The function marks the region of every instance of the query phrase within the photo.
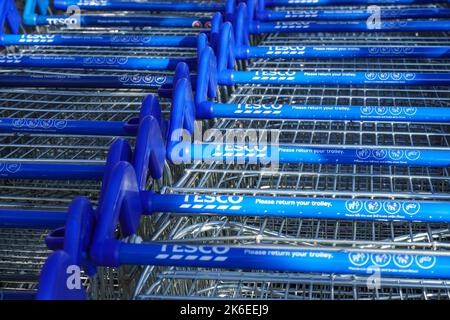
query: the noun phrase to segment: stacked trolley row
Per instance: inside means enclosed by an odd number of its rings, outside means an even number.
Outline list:
[[[137,248],[125,248],[123,260],[133,264],[155,264],[146,268],[137,284],[134,298],[341,299],[448,299],[450,295],[448,264],[449,216],[448,208],[449,178],[448,174],[449,54],[449,24],[442,18],[425,22],[381,20],[381,30],[371,29],[362,22],[348,24],[305,22],[265,24],[255,31],[273,29],[257,48],[245,47],[234,51],[239,58],[255,58],[246,69],[253,72],[223,79],[239,83],[227,105],[228,109],[218,107],[216,128],[236,135],[236,127],[244,134],[251,129],[276,130],[282,144],[298,147],[299,151],[275,171],[256,164],[198,163],[189,168],[175,186],[164,189],[164,194],[185,195],[171,210],[181,215],[166,215],[159,218],[160,232],[150,240],[163,242],[166,246],[159,250],[143,246],[140,256]],[[433,81],[414,82],[427,72]],[[232,206],[239,207],[244,217],[232,213]],[[290,76],[297,85],[287,85],[285,80]],[[306,19],[311,17],[306,9],[301,11]],[[424,154],[431,154],[433,161],[426,161]],[[437,6],[448,11],[448,6],[441,3]],[[344,162],[350,151],[352,160]],[[212,213],[205,217],[197,212]],[[176,266],[162,269],[159,265]],[[299,5],[310,3],[302,0]]]
[[[204,29],[189,25],[182,19],[174,18],[175,22],[173,27],[161,24],[159,20],[109,28],[101,27],[46,26],[52,23],[48,1],[27,1],[24,15],[26,24],[40,25],[37,33],[33,32],[34,26],[27,27],[31,32],[26,34],[13,0],[2,3],[0,22],[7,25],[1,39],[5,54],[0,61],[1,67],[1,85],[2,117],[1,122],[2,148],[1,157],[2,221],[0,289],[2,297],[29,297],[34,295],[40,271],[49,252],[43,240],[49,229],[64,225],[65,217],[57,214],[58,210],[65,210],[75,196],[84,195],[94,200],[98,197],[107,153],[116,137],[123,136],[133,145],[141,121],[149,114],[154,114],[154,100],[147,96],[172,79],[177,61],[196,62],[195,35]],[[103,297],[122,295],[115,282],[111,288],[93,288],[93,294]],[[42,210],[56,213],[49,215],[46,222],[42,215]],[[173,36],[169,42],[160,42],[160,36]],[[29,20],[30,11],[38,21]],[[40,19],[48,14],[48,20]],[[110,281],[117,281],[113,275]],[[201,14],[206,20],[207,14]]]
[[[155,118],[150,116],[148,125],[152,133],[148,165],[153,178],[161,176],[164,156],[176,164],[179,160],[202,161],[192,166],[175,186],[159,191],[144,183],[146,170],[122,160],[112,167],[95,211],[86,199],[76,198],[70,207],[64,237],[57,231],[47,239],[65,242],[47,261],[41,277],[41,297],[82,297],[80,291],[64,288],[67,266],[81,264],[86,272],[94,274],[92,266],[149,265],[137,281],[134,297],[299,298],[448,298],[448,212],[446,200],[449,153],[446,139],[447,95],[450,78],[447,68],[449,21],[440,18],[449,14],[439,9],[427,14],[432,20],[382,22],[375,29],[362,22],[265,22],[254,20],[254,4],[248,2],[250,11],[241,3],[235,14],[227,17],[234,24],[212,25],[219,33],[198,36],[198,65],[195,78],[183,72],[173,80],[171,119],[167,135],[158,134]],[[271,144],[252,151],[232,143],[204,142],[179,146],[181,139],[177,129],[185,128],[192,134],[195,119],[220,118],[213,126],[225,136],[257,129],[273,129],[277,134],[279,146]],[[308,33],[307,41],[341,41],[327,46],[278,46],[273,41],[287,41],[278,34],[269,35],[259,47],[250,47],[247,33],[272,33],[278,31]],[[217,95],[217,85],[239,85],[227,104],[207,100]],[[143,230],[141,235],[152,241],[141,243],[137,234],[141,214],[157,214],[151,221],[153,230]],[[385,50],[379,42],[409,33],[414,42],[399,42]],[[245,72],[234,70],[235,59],[256,58]],[[272,159],[277,154],[280,168],[264,168],[263,160]],[[369,46],[356,43],[365,37],[377,43]],[[288,57],[305,58],[300,61],[281,60]],[[159,148],[167,136],[166,150]],[[195,84],[195,100],[192,95],[191,83]],[[187,70],[186,65],[178,64],[178,70]],[[118,222],[121,227],[120,233],[115,232]]]

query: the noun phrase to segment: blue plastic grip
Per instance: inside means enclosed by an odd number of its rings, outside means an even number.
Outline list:
[[[417,278],[448,278],[450,265],[450,256],[408,253],[402,254],[397,254],[386,252],[369,252],[361,250],[343,250],[339,251],[330,249],[296,249],[291,247],[259,246],[218,246],[178,245],[154,243],[138,244],[121,243],[119,250],[120,265],[144,265],[216,268],[222,269],[226,268],[252,270],[268,270],[292,272],[354,274],[369,275],[379,270],[381,276],[393,276]]]
[[[212,103],[210,106],[210,117],[219,118],[225,117],[234,118],[241,118],[286,119],[336,120],[375,121],[402,121],[425,122],[450,122],[450,108],[441,107],[415,107],[363,106],[305,105],[253,104],[232,104]]]
[[[150,192],[146,194],[148,213],[160,212],[165,213],[179,213],[185,215],[193,215],[212,214],[234,216],[283,217],[296,218],[333,219],[368,220],[409,221],[440,222],[446,223],[450,221],[450,208],[446,202],[442,202],[395,200],[342,199],[326,198],[277,197],[224,195],[160,194]]]
[[[293,71],[234,71],[228,70],[219,73],[219,83],[227,85],[242,84],[281,84],[304,85],[310,84],[321,85],[417,85],[437,85],[448,86],[450,83],[450,74],[442,73],[425,73],[403,72],[368,72],[314,71],[301,72]]]

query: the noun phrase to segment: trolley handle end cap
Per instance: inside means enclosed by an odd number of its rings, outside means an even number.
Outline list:
[[[199,63],[197,79],[197,83],[195,93],[195,104],[197,108],[197,111],[200,111],[199,118],[204,116],[211,117],[206,115],[202,115],[201,106],[203,104],[209,99],[213,99],[217,96],[218,80],[218,69],[217,65],[216,58],[212,49],[208,46],[206,46],[199,55]],[[190,95],[187,92],[186,95]]]
[[[219,77],[225,70],[233,70],[235,66],[236,58],[235,53],[236,55],[235,46],[235,38],[233,34],[233,28],[231,22],[225,22],[220,35],[217,61],[217,72]]]
[[[134,157],[133,162],[139,189],[144,191],[148,178],[149,173],[153,179],[161,179],[163,175],[166,152],[163,134],[160,127],[160,122],[153,116],[150,115],[141,121],[137,137]]]
[[[14,34],[19,34],[19,29],[21,22],[21,17],[17,7],[14,0],[5,0],[0,6],[0,21],[1,25],[0,32],[0,36],[5,33],[5,28],[7,24],[10,32]]]
[[[222,27],[224,20],[223,22],[223,17],[221,13],[217,12],[213,15],[212,20],[211,27],[209,35],[209,41],[211,45],[214,50],[217,50],[218,43],[219,39],[220,31]],[[228,18],[232,19],[234,15],[234,13]]]
[[[69,277],[78,276],[74,274],[79,271],[74,266],[70,257],[65,251],[57,251],[52,253],[46,261],[41,271],[39,282],[37,296],[35,297],[39,300],[87,300],[87,295],[84,286],[79,287],[69,288],[68,283]]]

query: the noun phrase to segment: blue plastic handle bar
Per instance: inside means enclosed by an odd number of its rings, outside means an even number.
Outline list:
[[[129,76],[125,75],[121,76],[99,76],[77,75],[70,75],[38,74],[34,74],[32,75],[0,75],[0,86],[5,87],[49,87],[72,88],[135,88],[140,89],[157,88],[164,84],[172,84],[173,78],[172,76],[157,76],[153,75],[139,76]]]
[[[14,291],[8,290],[4,291],[0,290],[0,300],[32,300],[36,299],[36,292],[32,291]]]
[[[64,225],[66,220],[66,212],[50,211],[26,210],[14,210],[2,209],[0,212],[0,227],[5,228],[18,228],[41,229],[52,229],[60,227]]]
[[[82,180],[100,180],[102,179],[105,167],[104,165],[84,164],[40,163],[3,162],[0,162],[0,179],[42,179],[61,180],[67,179],[75,180],[73,179]]]
[[[7,55],[5,56],[0,56],[0,67],[34,67],[57,68],[72,68],[95,69],[123,69],[127,70],[131,69],[140,70],[174,70],[179,62],[185,62],[191,67],[196,66],[196,58],[179,59],[175,58],[143,58],[127,56],[94,56],[54,55],[28,55],[17,56]]]
[[[300,163],[323,164],[380,165],[446,167],[450,166],[450,150],[419,150],[411,148],[382,148],[378,147],[370,148],[346,148],[324,147],[313,147],[297,145],[260,145],[250,146],[242,144],[225,143],[221,144],[206,143],[200,144],[190,144],[186,142],[175,142],[169,145],[168,152],[169,159],[175,163],[191,163],[196,160],[209,161],[251,163]]]
[[[282,21],[297,20],[320,21],[333,21],[366,20],[375,14],[368,10],[359,9],[347,10],[324,10],[304,9],[306,10],[278,11],[258,11],[254,14],[257,20],[266,21]],[[400,9],[381,9],[377,14],[380,19],[403,19],[414,18],[418,19],[433,18],[444,18],[450,16],[450,9],[442,8],[404,8]]]
[[[438,73],[388,72],[347,72],[335,71],[331,72],[323,71],[316,72],[312,71],[308,72],[286,71],[241,71],[223,70],[219,75],[219,83],[224,85],[245,84],[267,84],[318,85],[374,85],[378,86],[405,85],[439,85],[446,86],[450,85],[450,74]]]
[[[81,9],[86,10],[97,10],[95,11],[104,10],[111,11],[115,10],[138,11],[188,11],[197,12],[204,11],[209,12],[222,11],[225,9],[225,5],[221,3],[184,2],[144,2],[97,0],[54,0],[53,7],[58,10],[65,10],[70,6],[77,6]]]
[[[408,32],[431,31],[448,31],[450,28],[450,20],[430,21],[418,21],[383,21],[378,24],[380,25],[372,25],[365,22],[289,22],[256,22],[250,25],[250,33],[257,34],[279,32],[299,32],[303,33],[316,32]]]
[[[264,0],[265,6],[295,6],[295,5],[304,7],[305,6],[309,6],[348,5],[399,5],[422,4],[444,3],[448,3],[448,0]]]
[[[369,220],[444,222],[450,222],[450,209],[447,202],[388,200],[344,199],[322,198],[281,197],[245,196],[195,195],[169,194],[162,194],[147,192],[143,201],[147,203],[146,212],[177,213],[188,215],[215,214],[233,216],[251,216],[274,217],[307,218],[332,219]]]
[[[137,123],[126,123],[118,121],[101,121],[79,120],[38,119],[34,118],[0,118],[0,132],[3,133],[26,132],[33,133],[56,133],[60,134],[93,135],[126,136],[131,136],[137,132]]]
[[[296,249],[291,247],[249,246],[219,246],[175,245],[156,243],[130,244],[121,242],[117,249],[118,265],[143,265],[170,266],[243,269],[248,270],[271,270],[291,272],[354,274],[369,275],[377,271],[383,276],[391,276],[421,278],[449,278],[450,257],[442,255],[429,255],[417,254],[410,252],[402,254],[393,254],[386,251],[373,252],[324,249]]]
[[[76,17],[64,16],[65,15],[43,16],[37,16],[31,21],[24,19],[25,24],[33,26],[48,25],[54,25],[73,26],[77,25],[86,26],[107,26],[111,27],[116,26],[134,26],[173,27],[187,27],[200,28],[207,27],[210,22],[210,19],[201,17],[197,18],[183,17],[167,17],[167,18],[147,16],[122,16],[94,15],[80,15]]]
[[[236,58],[241,59],[264,58],[295,58],[300,59],[319,58],[341,59],[352,58],[446,58],[450,57],[450,47],[446,46],[441,47],[411,46],[320,46],[283,46],[261,47],[245,46],[237,50]]]
[[[0,37],[5,31],[5,27],[8,26],[10,32],[17,34],[19,30],[21,22],[21,17],[14,0],[2,0],[0,4]]]
[[[0,36],[0,46],[17,45],[33,45],[78,46],[103,46],[126,47],[156,47],[160,46],[171,47],[195,47],[197,43],[197,38],[192,36],[142,36],[138,35],[134,36],[118,35],[92,35],[88,34],[82,35],[33,34],[27,35],[15,35],[5,34]]]
[[[272,104],[233,104],[211,103],[207,106],[199,106],[208,109],[209,113],[207,111],[200,113],[203,115],[208,114],[210,118],[247,118],[252,119],[256,118],[273,119],[299,119],[322,120],[342,120],[365,121],[391,121],[424,122],[450,122],[450,108],[430,107],[417,107],[361,106],[309,105],[299,105],[294,104],[290,105]]]

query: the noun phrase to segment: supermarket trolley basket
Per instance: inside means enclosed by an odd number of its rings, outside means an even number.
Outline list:
[[[43,238],[23,238],[28,235],[32,236],[37,234],[37,232],[46,233],[45,229],[51,229],[64,226],[66,216],[64,211],[46,209],[42,210],[4,207],[0,211],[0,220],[2,233],[11,237],[9,241],[12,246],[7,252],[3,252],[2,279],[2,298],[32,297],[35,289],[36,273],[38,273],[48,251],[43,249],[41,243]],[[151,138],[154,133],[150,129],[154,127],[159,130],[160,123],[152,116],[147,116],[141,121],[132,162],[136,167],[136,172],[142,172],[143,168],[142,162],[148,162],[145,167],[151,166],[153,171],[162,173],[162,169],[156,168],[153,164],[158,158],[147,150],[150,145],[154,151],[165,146],[163,145],[156,145]],[[102,186],[107,185],[110,170],[118,162],[123,160],[131,161],[131,148],[129,143],[122,139],[117,139],[111,144],[106,161],[102,167],[103,175],[95,174],[95,170],[89,176],[77,175],[75,171],[68,175],[61,174],[53,179],[63,179],[76,180],[97,179],[103,181]],[[52,164],[52,170],[58,171],[62,166],[71,171],[72,167],[60,162]],[[47,245],[51,248],[58,244],[51,243],[51,239],[46,239]],[[98,170],[91,165],[81,163],[79,166],[89,167]],[[153,110],[158,117],[156,99]],[[157,182],[162,176],[152,176]],[[16,231],[25,229],[25,235]],[[25,268],[20,268],[21,264],[26,263]],[[141,184],[145,185],[147,180],[142,180]],[[30,254],[34,254],[34,258],[29,258]],[[1,239],[6,242],[7,238]],[[93,291],[94,295],[99,293]]]
[[[348,4],[343,8],[328,7],[326,3],[321,4],[317,2],[310,1],[306,6],[308,8],[295,8],[295,3],[291,6],[270,8],[266,8],[265,0],[248,0],[246,2],[249,8],[254,8],[249,14],[254,16],[256,20],[265,21],[314,20],[318,21],[347,20],[365,20],[376,17],[379,19],[414,18],[435,18],[448,16],[450,12],[447,5],[448,3],[444,1],[431,2],[413,2],[405,3],[394,1],[390,3],[387,1],[376,3],[372,3],[372,1],[364,1]],[[327,4],[335,5],[332,2]],[[310,5],[318,5],[313,7]]]
[[[334,218],[356,220],[368,229],[379,220],[381,224],[392,223],[409,223],[431,219],[448,224],[447,203],[437,201],[328,199],[301,198],[285,196],[263,196],[239,195],[240,189],[232,191],[229,195],[219,195],[220,190],[196,188],[191,190],[180,188],[157,193],[152,191],[142,192],[136,181],[136,174],[129,164],[121,162],[113,169],[105,197],[101,200],[92,238],[86,237],[71,237],[73,247],[81,248],[77,243],[91,242],[89,252],[94,265],[145,265],[182,267],[168,270],[162,276],[178,278],[180,286],[163,288],[157,294],[140,292],[143,286],[152,274],[147,269],[139,283],[139,298],[168,296],[173,295],[180,296],[208,294],[209,287],[222,297],[228,297],[234,292],[233,297],[252,297],[249,285],[256,282],[260,273],[255,272],[253,278],[247,279],[248,273],[231,271],[235,269],[277,271],[272,277],[270,272],[265,274],[268,283],[274,278],[274,285],[284,280],[295,285],[303,277],[311,281],[310,273],[334,273],[355,275],[337,277],[337,283],[351,279],[356,283],[376,266],[384,282],[391,284],[395,276],[398,287],[407,276],[405,284],[420,285],[414,279],[426,279],[425,283],[436,283],[449,290],[445,280],[448,276],[447,231],[432,233],[433,243],[427,243],[423,234],[409,241],[407,237],[395,239],[367,239],[360,241],[353,239],[311,239],[295,234],[296,229],[285,224],[290,220],[304,221],[301,217],[313,217],[324,218],[331,214]],[[60,295],[55,295],[55,289],[65,282],[64,267],[84,251],[75,252],[65,249],[53,254],[46,263],[40,283],[52,284],[41,293],[41,298],[80,298],[70,290],[57,291]],[[171,212],[179,215],[165,215],[168,219],[161,225],[173,231],[160,238],[165,233],[160,227],[154,237],[159,242],[122,241],[115,239],[110,226],[116,226],[119,216],[127,222],[120,225],[122,236],[126,238],[137,232],[136,222],[142,214],[153,214],[159,212]],[[213,290],[211,276],[224,275],[224,281],[239,277],[238,284],[217,284]],[[272,289],[274,297],[289,297],[289,292],[282,287]],[[80,220],[89,215],[89,210],[80,209],[69,214]],[[393,217],[391,210],[399,205],[407,210]],[[362,204],[359,217],[350,212],[356,208],[351,203]],[[264,220],[264,233],[251,224]],[[263,288],[259,296],[256,287],[253,297],[266,297]],[[412,210],[421,215],[411,218],[407,212]],[[233,222],[233,217],[243,217],[242,221],[248,225],[239,224],[240,220]],[[183,269],[189,267],[202,268],[195,271],[189,270],[183,274]],[[120,203],[131,203],[142,204],[131,208]],[[301,272],[298,277],[282,272]],[[373,215],[373,206],[377,206],[379,216]],[[247,189],[246,193],[258,193],[258,189]],[[236,181],[228,180],[233,190]],[[201,218],[197,224],[192,224],[196,218]],[[187,279],[196,273],[199,277]],[[186,283],[199,281],[191,286]],[[304,203],[297,206],[295,200]],[[221,217],[215,221],[215,214]],[[400,228],[399,232],[409,230]],[[278,232],[277,227],[285,230]]]

